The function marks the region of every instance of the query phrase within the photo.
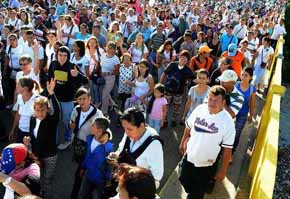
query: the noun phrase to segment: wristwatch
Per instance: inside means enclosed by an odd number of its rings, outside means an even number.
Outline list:
[[[3,182],[2,184],[5,186],[7,186],[10,182],[11,184],[12,178],[12,177],[7,177]]]

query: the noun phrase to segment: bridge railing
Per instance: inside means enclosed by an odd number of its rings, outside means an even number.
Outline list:
[[[281,36],[277,43],[272,63],[270,68],[268,72],[270,73],[269,82],[265,104],[262,112],[260,124],[257,132],[257,136],[252,154],[251,160],[248,173],[251,178],[251,185],[249,199],[272,199],[276,175],[277,163],[278,151],[279,129],[280,109],[280,105],[281,97],[285,91],[285,87],[281,86],[283,54],[283,49],[284,41],[283,36]]]

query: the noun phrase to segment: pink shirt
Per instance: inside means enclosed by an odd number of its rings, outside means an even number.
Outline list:
[[[23,179],[24,178],[29,175],[32,176],[38,177],[39,179],[40,175],[40,170],[39,166],[35,163],[32,163],[31,165],[24,169],[20,169],[12,171],[9,175],[10,176],[16,180],[18,181],[22,181]]]
[[[163,106],[167,105],[167,101],[165,97],[160,97],[162,98],[156,98],[153,103],[152,109],[150,114],[150,118],[156,120],[161,120],[163,115],[162,114],[163,111],[162,110]]]

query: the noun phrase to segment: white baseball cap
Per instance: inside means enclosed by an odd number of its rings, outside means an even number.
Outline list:
[[[232,81],[236,82],[238,78],[238,77],[235,71],[233,70],[225,70],[222,74],[222,75],[217,78],[222,82],[228,82]]]

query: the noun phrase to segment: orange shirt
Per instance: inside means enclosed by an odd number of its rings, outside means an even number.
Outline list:
[[[220,56],[222,57],[226,57],[231,59],[232,61],[232,67],[237,74],[239,78],[240,77],[242,69],[242,63],[244,59],[244,54],[239,51],[237,51],[237,54],[235,56],[231,57],[228,55],[228,51],[226,51]]]
[[[202,62],[199,61],[198,56],[199,55],[192,57],[190,61],[190,68],[193,72],[200,69],[204,68],[205,69],[209,72],[210,72],[210,70],[213,64],[213,59],[210,57],[209,57],[205,60]]]

